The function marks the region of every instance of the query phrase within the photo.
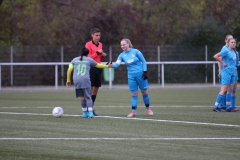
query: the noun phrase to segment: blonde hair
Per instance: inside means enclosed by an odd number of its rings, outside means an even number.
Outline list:
[[[227,42],[229,38],[230,37],[234,37],[230,34],[229,34],[225,36],[225,42]]]
[[[129,43],[129,47],[132,48],[133,48],[133,46],[130,40],[126,38],[125,38],[120,41],[125,41],[128,45]]]
[[[237,41],[233,38],[229,38],[227,41],[228,44],[231,40],[234,40],[235,42]]]

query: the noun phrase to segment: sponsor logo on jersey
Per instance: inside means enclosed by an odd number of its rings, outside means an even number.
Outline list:
[[[127,63],[131,63],[134,62],[134,59],[131,59],[127,61]]]

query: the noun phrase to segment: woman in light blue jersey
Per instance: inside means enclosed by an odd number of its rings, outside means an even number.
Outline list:
[[[236,67],[237,67],[235,71],[235,82],[231,90],[232,91],[231,102],[232,109],[235,111],[239,111],[239,109],[235,106],[236,104],[236,93],[238,78],[238,73],[237,68],[240,67],[239,58],[239,54],[236,50],[235,48],[233,49],[236,55]]]
[[[127,67],[128,73],[128,80],[129,90],[130,90],[132,94],[131,103],[132,107],[132,111],[130,113],[127,117],[135,117],[138,103],[138,87],[140,88],[142,95],[143,100],[145,104],[147,113],[152,116],[154,114],[153,113],[150,107],[150,99],[147,90],[149,88],[147,78],[148,78],[147,73],[147,66],[146,61],[142,53],[137,49],[131,48],[133,47],[130,40],[128,39],[122,39],[120,44],[123,51],[118,57],[116,62],[112,64],[112,68],[116,68],[120,66],[121,62],[124,62]]]
[[[221,51],[213,56],[216,60],[220,62],[223,67],[222,66],[221,77],[221,89],[218,95],[217,96],[216,101],[214,106],[213,111],[220,112],[221,112],[221,108],[220,110],[219,105],[220,104],[223,98],[225,92],[227,92],[226,99],[226,111],[230,112],[234,111],[231,106],[231,89],[230,85],[235,83],[235,79],[236,63],[236,55],[234,51],[234,49],[236,46],[236,40],[233,38],[231,38],[227,40],[227,44],[228,48]]]
[[[221,103],[219,107],[222,111],[226,109],[226,91],[224,94],[223,101],[222,99]],[[225,36],[225,44],[222,48],[221,51],[226,50],[224,49],[228,49],[227,43],[228,39],[233,38],[233,36],[229,34]],[[219,84],[221,84],[221,75],[222,67],[223,67],[219,61],[218,64],[218,70],[219,68],[218,72],[219,70],[218,74],[219,80]]]

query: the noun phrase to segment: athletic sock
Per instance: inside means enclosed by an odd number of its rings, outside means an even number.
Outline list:
[[[226,108],[226,93],[224,93],[223,98],[220,104],[220,108]],[[221,90],[220,91],[221,93]]]
[[[132,106],[132,112],[136,113],[138,102],[138,96],[132,96],[131,102]]]
[[[226,109],[230,109],[231,107],[231,94],[227,93],[226,96]]]
[[[81,100],[82,111],[87,111],[86,100]]]
[[[93,103],[91,99],[87,99],[86,101],[87,107],[89,112],[93,111]]]
[[[136,113],[137,106],[132,106],[132,112]]]
[[[221,102],[223,98],[223,95],[218,94],[216,100],[214,107],[214,108],[218,108],[218,107]]]
[[[146,109],[149,109],[149,106],[150,100],[148,92],[147,94],[143,94],[142,96],[144,103],[146,107]]]
[[[231,102],[232,108],[235,108],[236,98],[235,94],[234,96],[233,94],[232,96],[231,99],[232,97]]]
[[[91,95],[93,106],[96,98],[96,95],[92,95],[92,97]]]
[[[227,93],[225,92],[223,96],[223,101],[222,99],[223,103],[223,107],[227,108],[226,107],[226,97]]]

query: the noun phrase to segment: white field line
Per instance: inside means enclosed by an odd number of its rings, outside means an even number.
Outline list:
[[[166,120],[150,119],[134,118],[119,117],[107,116],[106,116],[97,116],[100,117],[107,118],[126,119],[136,120],[147,121],[163,122],[177,123],[188,124],[206,125],[213,126],[219,126],[234,127],[240,127],[240,125],[224,124],[211,123],[199,122],[182,121]]]
[[[206,106],[150,106],[153,108],[210,108],[212,107]],[[20,107],[10,107],[2,106],[4,107],[0,107],[0,109],[3,108],[7,108],[11,109],[12,108],[12,109],[19,108],[55,108],[53,107],[42,106],[38,107],[30,107],[24,106]],[[98,107],[103,108],[130,108],[130,106],[94,106],[98,108]],[[139,106],[137,107],[144,108],[145,108],[145,106]]]
[[[199,122],[183,121],[166,120],[152,119],[135,118],[120,117],[106,116],[98,116],[94,118],[107,118],[118,119],[133,120],[146,121],[163,122],[176,123],[189,124],[204,125],[211,126],[215,126],[232,127],[240,127],[240,125],[224,124],[211,123]],[[0,114],[5,114],[26,115],[37,115],[42,116],[42,115],[46,116],[45,115],[49,116],[50,115],[52,116],[52,114],[46,114],[32,113],[25,113],[9,112],[0,112]],[[64,114],[64,117],[70,116],[73,117],[79,117],[82,115],[74,115]]]
[[[236,138],[238,137],[234,138],[0,138],[0,140],[112,140],[117,141],[124,140],[128,141],[129,140],[136,141],[141,140],[145,140],[149,141],[150,140],[240,140],[240,138]]]
[[[41,107],[27,107],[23,106],[21,107],[0,107],[0,109],[7,108],[7,109],[11,109],[24,108],[55,108],[53,107],[45,107],[47,106],[43,107],[45,106]]]

